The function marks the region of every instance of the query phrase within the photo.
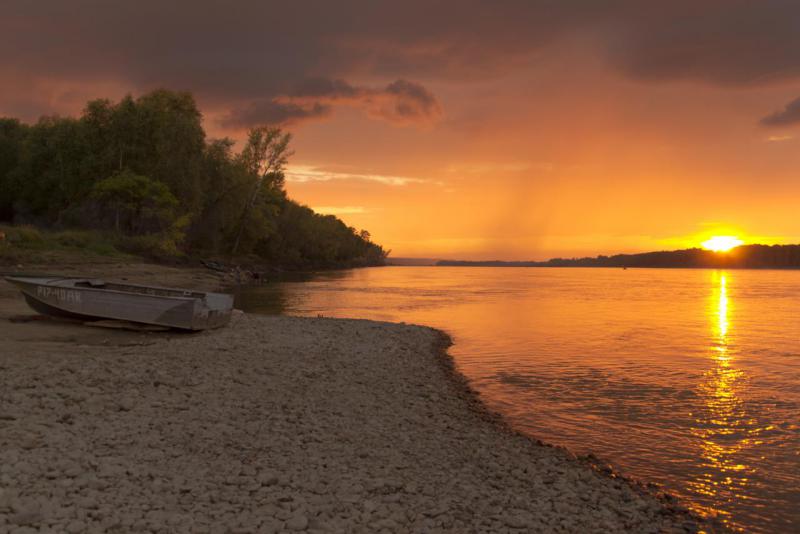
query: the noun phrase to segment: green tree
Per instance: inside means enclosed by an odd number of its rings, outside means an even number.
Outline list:
[[[289,149],[291,134],[282,132],[279,127],[263,126],[249,130],[248,141],[239,157],[239,161],[247,174],[254,178],[251,194],[243,208],[241,218],[232,249],[232,254],[236,254],[239,248],[243,231],[259,199],[259,195],[270,195],[274,197],[283,197],[284,169],[292,153]],[[266,216],[263,211],[255,216]]]
[[[125,165],[140,173],[167,184],[174,195],[181,199],[181,209],[186,212],[195,212],[202,203],[203,190],[201,186],[203,180],[197,180],[201,170],[205,145],[205,133],[202,126],[202,116],[191,94],[187,92],[176,92],[165,90],[157,90],[144,95],[136,100],[137,116],[132,145],[136,147],[136,151],[131,155],[136,161]]]
[[[87,139],[91,147],[92,167],[99,176],[106,176],[127,169],[167,184],[172,194],[181,199],[181,210],[187,213],[194,213],[201,206],[204,193],[204,182],[201,171],[205,147],[205,133],[202,127],[202,116],[191,94],[158,89],[135,99],[129,95],[115,104],[103,99],[88,102],[81,119],[87,130]]]
[[[132,234],[144,233],[150,231],[163,231],[170,227],[176,218],[175,209],[178,205],[178,201],[165,184],[141,175],[137,175],[127,169],[117,174],[97,183],[92,190],[92,198],[97,201],[101,208],[111,211],[114,215],[115,227],[116,231]]]
[[[34,125],[29,128],[21,147],[18,165],[10,175],[12,186],[17,190],[15,215],[28,222],[37,222],[45,224],[60,224],[68,211],[83,200],[94,182],[94,178],[83,165],[88,152],[82,123],[76,119],[56,117],[43,117]]]
[[[237,155],[231,139],[206,140],[201,115],[191,94],[160,89],[135,98],[129,95],[116,102],[101,98],[88,102],[79,118],[44,117],[30,126],[13,119],[0,119],[0,219],[53,227],[114,228],[134,250],[157,251],[160,258],[183,253],[234,253],[244,256],[257,255],[261,261],[294,268],[331,267],[380,263],[385,253],[366,232],[359,233],[334,216],[322,216],[288,199],[284,187],[284,171],[291,153],[289,146],[291,136],[279,128],[264,126],[250,130],[246,144]]]

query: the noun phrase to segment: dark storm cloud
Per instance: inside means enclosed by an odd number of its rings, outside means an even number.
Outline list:
[[[422,85],[404,80],[398,80],[386,86],[386,93],[397,98],[395,110],[398,116],[414,118],[419,117],[436,116],[439,112],[439,104],[435,96]]]
[[[760,123],[765,126],[773,127],[800,124],[800,97],[786,104],[783,110],[777,111],[761,119]]]
[[[215,109],[233,109],[230,119],[240,124],[259,117],[288,121],[324,117],[337,105],[356,105],[374,117],[405,124],[438,116],[441,108],[429,90],[415,82],[394,82],[382,88],[361,87],[356,80],[393,80],[460,81],[483,80],[525,66],[525,59],[565,36],[584,35],[622,74],[646,80],[686,79],[721,85],[763,84],[800,76],[800,2],[793,0],[674,0],[670,2],[643,2],[639,0],[435,0],[380,1],[372,0],[300,0],[292,2],[195,0],[191,2],[80,0],[6,0],[0,18],[0,86],[23,93],[29,80],[91,84],[114,82],[137,91],[159,86],[190,90]]]
[[[290,124],[303,120],[329,116],[334,105],[347,105],[365,110],[369,116],[400,124],[435,122],[441,115],[441,107],[435,96],[422,85],[404,80],[396,80],[382,89],[354,86],[342,80],[332,80],[320,78],[302,80],[292,91],[271,98],[257,100],[247,105],[235,109],[222,121],[224,126],[235,127],[244,127],[257,123]]]
[[[607,42],[609,55],[613,63],[629,75],[643,79],[656,80],[688,79],[723,85],[758,85],[798,77],[800,73],[800,3],[796,0],[768,0],[764,1],[736,0],[674,0],[670,2],[635,2],[615,20],[609,20]]]
[[[261,100],[236,109],[220,121],[224,127],[241,128],[251,126],[255,124],[269,124],[286,125],[295,123],[301,120],[322,118],[331,114],[331,106],[316,103],[309,106],[303,106],[290,102],[281,102],[274,100]]]
[[[353,98],[357,97],[360,91],[345,81],[340,79],[333,80],[324,78],[310,78],[302,81],[295,86],[291,93],[296,97],[307,97],[312,98],[316,97],[337,98]]]

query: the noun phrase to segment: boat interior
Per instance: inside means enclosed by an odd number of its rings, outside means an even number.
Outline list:
[[[102,280],[83,280],[75,283],[73,287],[99,289],[156,296],[171,297],[196,298],[202,299],[206,297],[206,293],[187,290],[183,290],[152,287],[106,282]]]

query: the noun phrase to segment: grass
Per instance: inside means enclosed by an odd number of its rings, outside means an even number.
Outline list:
[[[0,265],[95,263],[130,260],[134,257],[120,249],[118,238],[102,232],[81,230],[47,231],[25,225],[18,226],[0,225]]]

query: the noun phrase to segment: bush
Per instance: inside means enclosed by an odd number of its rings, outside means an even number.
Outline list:
[[[60,232],[54,233],[50,238],[54,245],[66,248],[72,248],[85,250],[98,255],[107,256],[112,256],[120,253],[114,245],[112,241],[108,236],[96,231],[70,230],[66,230]]]
[[[44,238],[41,232],[33,226],[19,226],[9,229],[6,233],[6,240],[8,244],[16,247],[30,249],[39,248],[44,245]]]
[[[131,234],[143,234],[166,229],[175,222],[177,209],[179,202],[164,183],[134,173],[129,170],[125,170],[95,184],[92,189],[91,198],[98,202],[100,209],[113,217],[116,231]]]
[[[185,254],[179,250],[174,240],[169,235],[159,234],[149,234],[143,235],[123,237],[119,239],[117,246],[119,249],[129,253],[146,257],[154,260],[163,261],[177,261],[185,259]]]
[[[21,257],[19,249],[15,249],[11,244],[6,241],[0,241],[0,262],[5,263],[12,264],[17,263],[21,261]]]
[[[86,248],[96,237],[89,232],[74,230],[66,230],[53,234],[53,238],[58,244],[69,247]]]
[[[119,255],[120,252],[113,244],[106,241],[94,241],[87,244],[85,248],[86,250],[101,256],[112,256]]]

